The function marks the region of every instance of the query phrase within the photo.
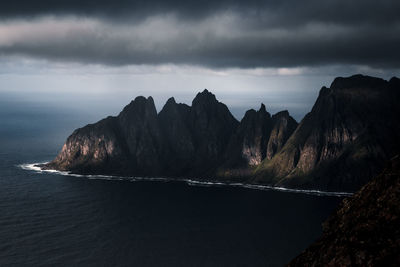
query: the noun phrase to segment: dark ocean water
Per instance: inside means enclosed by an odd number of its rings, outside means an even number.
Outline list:
[[[26,112],[3,113],[0,118],[0,266],[282,266],[308,246],[321,232],[321,224],[338,204],[342,198],[270,191],[265,191],[234,187],[218,187],[190,186],[185,183],[173,182],[139,182],[93,179],[29,171],[19,168],[18,164],[48,161],[55,156],[68,134],[76,127],[90,121],[88,117],[79,117],[61,114]]]

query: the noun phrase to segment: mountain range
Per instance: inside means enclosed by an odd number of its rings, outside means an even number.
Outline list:
[[[76,130],[69,136],[61,151],[53,161],[42,166],[45,169],[54,169],[82,174],[100,174],[126,176],[188,178],[210,181],[239,182],[295,188],[312,189],[331,191],[355,191],[368,181],[368,177],[372,177],[382,171],[386,161],[398,153],[400,146],[400,127],[398,123],[400,91],[400,79],[394,77],[388,81],[378,78],[360,75],[356,75],[346,78],[336,77],[329,88],[323,86],[312,109],[298,124],[286,110],[273,115],[268,113],[263,103],[258,110],[248,110],[241,121],[237,121],[232,115],[226,105],[218,101],[214,95],[207,90],[197,94],[191,106],[175,102],[175,98],[170,98],[158,114],[152,98],[138,97],[125,107],[118,116],[110,117]]]

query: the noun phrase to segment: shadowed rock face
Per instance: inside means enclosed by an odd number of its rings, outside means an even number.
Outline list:
[[[141,174],[145,174],[147,170],[151,170],[152,173],[157,173],[162,168],[161,163],[160,154],[161,152],[162,136],[157,119],[157,112],[152,98],[137,97],[137,98],[124,108],[122,112],[117,116],[119,127],[121,130],[123,138],[126,144],[128,151],[128,158],[131,163],[131,169],[136,170]]]
[[[192,170],[193,166],[191,161],[195,156],[196,149],[195,148],[195,143],[190,124],[190,107],[184,104],[177,104],[174,98],[170,98],[158,115],[158,120],[161,130],[162,128],[163,142],[163,153],[161,156],[165,161],[165,173],[168,175],[181,175]]]
[[[263,103],[258,111],[252,109],[247,111],[241,121],[237,130],[229,144],[226,157],[227,159],[226,163],[227,168],[232,167],[258,166],[265,158],[271,158],[280,150],[287,140],[297,127],[297,122],[291,117],[287,111],[280,112],[272,116],[267,112],[264,104]]]
[[[182,176],[213,175],[216,168],[221,164],[228,142],[233,134],[236,130],[238,124],[237,120],[233,117],[226,106],[218,101],[213,94],[206,90],[198,94],[193,101],[192,108],[184,104],[177,104],[173,98],[170,98],[157,117],[163,134],[163,157],[165,165],[162,175],[175,176]]]
[[[256,183],[298,188],[309,188],[333,191],[354,191],[366,183],[368,179],[382,170],[385,161],[392,157],[400,148],[400,126],[397,122],[400,111],[397,101],[400,97],[400,80],[394,77],[389,81],[361,75],[357,75],[346,78],[336,78],[330,88],[323,87],[315,104],[299,125],[286,110],[271,116],[263,104],[258,111],[250,109],[239,123],[224,104],[219,102],[212,93],[206,90],[198,94],[194,99],[191,106],[176,103],[174,99],[170,98],[158,115],[152,98],[138,97],[123,109],[117,117],[110,117],[77,130],[68,138],[62,150],[55,159],[43,167],[72,171],[77,173],[152,176],[239,180]]]
[[[288,111],[283,111],[276,114],[272,117],[272,127],[268,142],[266,155],[266,159],[270,160],[284,145],[291,135],[295,130],[299,124],[289,115]]]
[[[232,115],[228,109],[227,106],[217,101],[214,95],[205,90],[203,92],[198,94],[193,101],[190,116],[190,124],[193,134],[196,150],[196,154],[194,160],[195,169],[200,169],[207,170],[206,174],[213,175],[214,170],[221,164],[226,148],[231,137],[238,127],[238,122]]]
[[[271,123],[272,123],[270,114],[266,110],[263,103],[258,111],[252,109],[247,111],[240,123],[237,130],[230,140],[226,155],[225,156],[226,160],[225,164],[226,168],[230,168],[252,166],[259,164],[265,157],[267,144],[271,129]]]
[[[396,122],[400,110],[396,102],[400,95],[400,88],[398,84],[398,79],[394,78],[388,82],[384,80],[360,75],[356,75],[348,78],[336,78],[330,88],[323,87],[311,112],[305,116],[294,133],[276,156],[263,162],[257,170],[257,180],[292,187],[299,187],[316,188],[326,190],[355,190],[367,182],[368,177],[372,177],[381,171],[384,163],[398,151],[400,147],[399,141],[400,129]]]
[[[253,166],[260,164],[265,157],[266,153],[266,149],[271,129],[271,124],[272,122],[270,114],[266,111],[265,106],[262,104],[258,112],[251,110],[247,111],[243,119],[240,124],[240,128],[238,132],[242,137],[241,144],[241,155],[248,165]]]
[[[373,179],[358,192],[353,196],[344,200],[339,207],[337,211],[333,213],[323,225],[323,236],[297,257],[290,262],[288,266],[400,266],[400,158],[398,156],[391,161],[389,166],[380,175]]]

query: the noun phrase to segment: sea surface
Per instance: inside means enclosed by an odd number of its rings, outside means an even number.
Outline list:
[[[254,189],[237,186],[205,185],[181,182],[120,180],[98,177],[81,177],[39,172],[22,168],[26,164],[49,161],[56,156],[65,139],[75,128],[94,121],[96,117],[46,109],[40,106],[7,106],[3,104],[0,108],[0,266],[282,266],[302,251],[322,233],[321,224],[340,202],[343,197]]]

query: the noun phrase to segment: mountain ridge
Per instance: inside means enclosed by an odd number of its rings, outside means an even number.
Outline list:
[[[334,80],[329,88],[323,86],[312,109],[299,124],[290,115],[288,111],[282,111],[272,115],[268,113],[263,103],[258,110],[251,109],[247,111],[241,121],[235,120],[226,105],[218,101],[214,94],[206,89],[196,95],[192,102],[192,106],[175,102],[175,98],[170,98],[158,114],[152,97],[137,97],[126,106],[117,117],[110,117],[76,130],[67,140],[58,156],[51,162],[41,167],[87,174],[104,174],[134,176],[184,177],[188,178],[245,182],[299,188],[320,189],[328,191],[354,191],[367,182],[364,177],[371,177],[382,169],[385,161],[399,148],[400,127],[396,125],[397,117],[400,111],[395,102],[399,99],[400,83],[398,78],[394,77],[388,81],[378,78],[360,75],[355,75],[345,78],[339,77]]]

